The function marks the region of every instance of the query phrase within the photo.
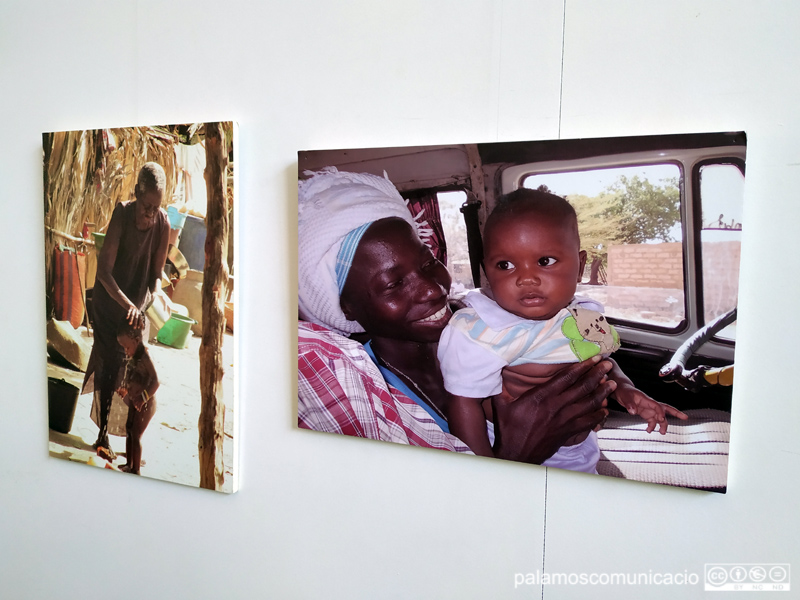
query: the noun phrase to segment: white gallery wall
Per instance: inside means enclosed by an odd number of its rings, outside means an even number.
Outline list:
[[[797,229],[800,225],[800,8],[791,3],[539,0],[214,2],[6,0],[0,4],[0,168],[2,220],[0,306],[0,596],[10,598],[535,598],[644,598],[703,597],[704,563],[793,563],[795,593],[800,587],[800,456],[798,370],[793,304],[799,292]],[[735,389],[728,493],[722,496],[296,430],[296,154],[297,150],[746,130],[748,147]],[[202,121],[230,118],[239,122],[238,286],[241,489],[232,496],[108,473],[47,457],[41,133],[46,131]],[[697,586],[515,586],[515,574],[548,573],[699,573]]]

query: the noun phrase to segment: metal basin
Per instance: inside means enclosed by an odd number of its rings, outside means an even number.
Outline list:
[[[180,279],[185,278],[189,269],[189,265],[184,256],[177,247],[170,244],[167,258],[173,265],[177,271]]]

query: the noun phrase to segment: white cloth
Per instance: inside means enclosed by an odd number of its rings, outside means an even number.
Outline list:
[[[551,319],[540,321],[528,320],[507,312],[492,300],[478,291],[472,291],[464,298],[469,307],[458,311],[445,328],[439,343],[438,356],[446,389],[451,393],[472,398],[488,397],[502,392],[502,368],[509,365],[530,364],[562,364],[579,362],[578,358],[570,346],[570,340],[563,333],[561,325],[572,314],[565,308]],[[571,446],[563,446],[541,465],[595,474],[600,454],[596,433],[592,431],[584,441]],[[591,299],[575,297],[569,306],[602,312],[602,305]]]
[[[600,451],[597,439],[597,434],[592,430],[585,440],[577,444],[570,446],[562,446],[553,456],[542,462],[543,466],[565,469],[575,471],[597,474],[597,465],[600,458]]]
[[[298,221],[299,255],[298,259],[299,311],[303,319],[332,329],[344,335],[364,331],[357,322],[347,320],[340,307],[336,271],[336,261],[342,239],[351,231],[363,225],[384,218],[401,217],[420,233],[419,226],[408,210],[406,202],[384,174],[384,178],[368,174],[340,172],[334,167],[327,167],[321,171],[310,173],[312,177],[298,182]]]
[[[444,330],[439,343],[438,354],[445,387],[452,394],[474,398],[484,398],[500,393],[502,389],[502,370],[505,366],[534,363],[539,364],[565,364],[579,361],[561,327],[565,319],[571,316],[566,307],[549,320],[538,321],[525,319],[504,310],[491,299],[477,291],[472,291],[464,298],[469,307],[458,311]],[[569,306],[601,311],[603,307],[595,301],[587,298],[576,297]]]

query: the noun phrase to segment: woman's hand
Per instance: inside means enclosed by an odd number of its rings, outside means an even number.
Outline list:
[[[137,307],[132,304],[129,305],[127,313],[126,318],[127,323],[135,329],[144,329],[144,315]]]
[[[607,379],[606,375],[612,368],[612,363],[595,358],[568,366],[554,376],[550,381],[522,394],[517,400],[510,400],[507,394],[499,394],[492,401],[496,437],[493,454],[499,458],[539,464],[551,456],[571,437],[579,433],[590,431],[603,421],[608,414],[606,397],[616,389],[616,383]]]

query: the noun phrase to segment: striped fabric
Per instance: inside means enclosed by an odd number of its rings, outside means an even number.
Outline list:
[[[442,431],[427,412],[397,389],[386,384],[378,369],[369,357],[361,344],[312,323],[300,322],[298,326],[298,427],[307,429],[465,453],[471,453],[467,446],[453,436]]]
[[[341,293],[351,266],[355,252],[359,243],[365,232],[373,222],[368,222],[350,231],[342,240],[340,248],[336,258],[335,271],[339,293]]]
[[[518,319],[516,323],[501,330],[492,329],[474,308],[466,308],[458,311],[450,321],[449,326],[463,333],[479,346],[503,359],[509,365],[534,363],[541,364],[557,364],[578,362],[575,354],[570,347],[570,341],[563,333],[561,327],[565,319],[571,316],[566,308],[549,320],[538,321]]]
[[[726,488],[730,431],[730,413],[709,409],[686,410],[689,421],[670,420],[668,432],[663,436],[655,432],[646,434],[647,423],[635,416],[612,411],[604,427],[598,434],[601,457],[596,470],[601,474],[648,482],[695,488],[721,490]]]

